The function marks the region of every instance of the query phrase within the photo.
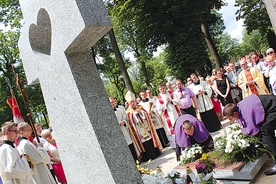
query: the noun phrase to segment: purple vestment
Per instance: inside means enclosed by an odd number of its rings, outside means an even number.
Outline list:
[[[259,131],[259,126],[263,123],[265,116],[265,112],[262,104],[258,96],[253,94],[247,97],[243,100],[237,104],[238,108],[239,108],[238,113],[239,113],[238,122],[240,124],[242,128],[242,132],[247,135],[256,135]]]
[[[182,123],[186,120],[188,120],[193,123],[194,129],[194,133],[193,138],[194,138],[196,142],[201,143],[208,139],[209,133],[209,131],[207,130],[202,122],[193,116],[188,114],[184,114],[177,119],[175,125],[175,132],[176,142],[179,146],[180,147],[186,147],[191,146],[190,136],[185,133],[182,127]]]

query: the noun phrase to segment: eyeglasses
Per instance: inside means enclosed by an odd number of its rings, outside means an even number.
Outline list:
[[[18,133],[20,131],[16,130],[8,130],[9,132],[13,132]]]
[[[269,55],[275,52],[273,51],[270,52],[265,54]]]

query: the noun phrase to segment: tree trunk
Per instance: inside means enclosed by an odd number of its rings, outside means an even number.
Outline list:
[[[127,90],[133,92],[134,94],[134,90],[129,76],[127,72],[127,70],[123,61],[123,59],[119,50],[116,40],[115,35],[113,29],[113,27],[108,33],[109,36],[111,40],[111,44],[113,48],[118,64],[120,70],[124,81],[126,86]]]
[[[148,88],[149,86],[151,88],[150,82],[148,76],[148,74],[145,62],[144,61],[140,61],[141,63],[142,71],[144,75],[144,80]]]
[[[214,59],[214,61],[216,65],[218,68],[222,68],[223,66],[221,60],[221,59],[218,54],[217,50],[211,37],[210,34],[208,27],[203,21],[201,24],[201,29],[207,43],[209,49]]]

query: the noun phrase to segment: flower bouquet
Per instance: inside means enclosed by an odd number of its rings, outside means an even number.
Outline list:
[[[214,139],[214,150],[211,154],[212,157],[218,158],[218,160],[222,161],[223,164],[231,164],[235,162],[242,162],[246,164],[246,163],[257,160],[262,154],[266,153],[271,154],[265,147],[264,143],[261,141],[259,137],[253,136],[248,136],[242,133],[242,132],[239,125],[235,124],[232,125],[228,127],[227,127],[223,135],[220,136]]]
[[[197,171],[199,179],[201,180],[201,183],[212,183],[214,182],[214,178],[212,177],[212,173],[214,168],[216,165],[209,157],[209,155],[205,153],[203,153],[202,156],[199,161],[196,165],[195,167]]]
[[[202,153],[202,147],[201,147],[197,144],[195,144],[189,147],[186,147],[182,152],[180,157],[180,161],[179,165],[184,165],[189,163],[194,162],[201,157]]]

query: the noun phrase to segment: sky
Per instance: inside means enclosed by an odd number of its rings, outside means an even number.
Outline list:
[[[237,38],[240,42],[242,38],[242,32],[244,27],[243,26],[243,20],[236,21],[236,16],[235,14],[238,9],[238,8],[234,6],[235,2],[235,0],[224,0],[228,5],[223,7],[219,12],[222,13],[223,19],[224,19],[224,23],[226,28],[225,32],[228,32],[232,38]]]

